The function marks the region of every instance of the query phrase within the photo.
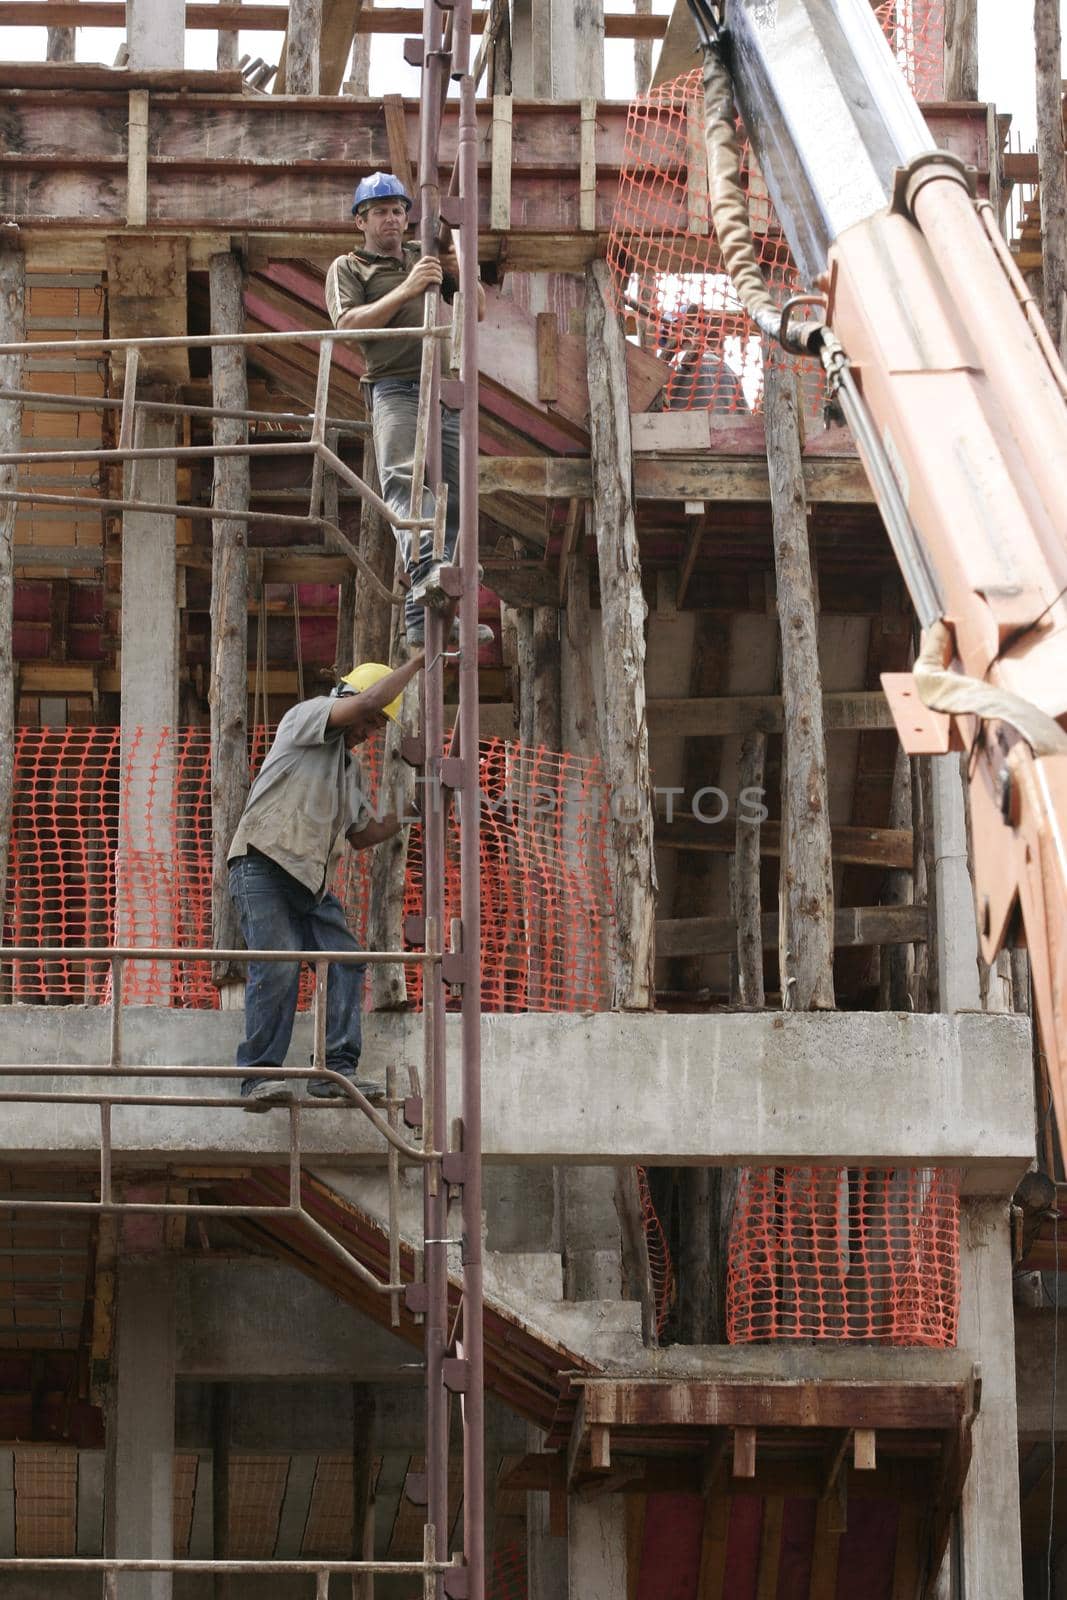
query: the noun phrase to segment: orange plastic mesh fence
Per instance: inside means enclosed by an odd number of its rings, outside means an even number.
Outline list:
[[[834,1170],[797,1168],[743,1170],[729,1242],[727,1298],[727,1337],[732,1343],[795,1338],[869,1341],[943,1348],[955,1345],[959,1310],[959,1172],[951,1170]]]
[[[657,1335],[661,1334],[676,1298],[676,1276],[668,1240],[661,1220],[653,1202],[645,1167],[636,1168],[639,1200],[646,1242],[655,1309]]]
[[[211,946],[211,812],[209,732],[206,728],[133,735],[124,754],[117,729],[18,730],[15,754],[15,797],[3,940],[24,945],[122,944]],[[483,965],[482,1006],[487,1011],[603,1009],[607,1003],[613,936],[604,845],[604,790],[597,765],[573,757],[493,740],[480,746]],[[108,998],[108,968],[61,961],[20,963],[11,975],[12,998],[24,1001],[92,1002]],[[125,1001],[211,1008],[218,999],[207,965],[145,963],[126,967]],[[335,889],[343,900],[356,938],[365,939],[372,852],[347,852]],[[458,825],[454,808],[449,814],[446,868],[446,919],[459,911]],[[421,838],[412,827],[404,910],[421,910]],[[371,745],[361,757],[368,792],[376,798],[379,750]],[[419,1003],[421,969],[408,967],[409,999]],[[270,742],[259,729],[253,739],[253,770]]]
[[[722,267],[709,216],[703,121],[703,88],[700,68],[635,99],[630,107],[623,162],[607,253],[628,325],[643,346],[659,354],[667,371],[658,405],[669,411],[697,410],[746,414],[761,407],[763,370],[760,338],[744,313]],[[943,0],[884,0],[873,7],[917,98],[935,101],[943,96],[944,25]],[[787,245],[746,141],[742,144],[742,170],[748,192],[753,234],[765,279],[779,303],[802,288]],[[820,405],[820,380],[812,362],[796,362],[797,371],[805,371],[811,408]]]

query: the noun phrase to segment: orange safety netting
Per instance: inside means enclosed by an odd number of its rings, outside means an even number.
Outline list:
[[[641,345],[659,354],[667,370],[658,405],[666,411],[700,410],[731,414],[755,412],[761,404],[763,359],[760,337],[745,314],[722,267],[709,216],[701,70],[697,69],[633,100],[629,112],[624,156],[607,252],[620,302]],[[919,100],[938,100],[943,94],[944,28],[943,0],[883,0],[874,8],[897,58]],[[760,174],[744,140],[741,170],[748,192],[752,229],[765,280],[779,303],[802,287]],[[811,362],[796,362],[797,370],[807,372],[816,404],[817,376]]]
[[[955,1345],[959,1310],[959,1173],[948,1169],[840,1170],[796,1169],[743,1169],[729,1243],[727,1297],[727,1338],[734,1343],[792,1338],[870,1341],[943,1348]]]
[[[5,944],[59,946],[84,944],[207,947],[212,944],[210,743],[208,729],[164,730],[149,737],[136,729],[124,753],[118,728],[18,730],[15,754],[15,795],[4,927]],[[602,1009],[608,992],[612,933],[603,829],[604,791],[597,764],[493,739],[480,746],[483,961],[482,1004],[486,1011]],[[61,959],[19,963],[12,975],[12,999],[90,1004],[108,998],[109,968]],[[126,967],[125,1001],[211,1008],[218,1001],[207,964],[164,965],[146,961]],[[372,852],[346,853],[335,889],[344,902],[355,937],[365,939]],[[446,866],[446,919],[459,913],[458,825],[454,808],[449,814]],[[404,912],[421,910],[421,841],[418,827],[411,829]],[[361,756],[368,793],[375,797],[380,754],[373,745]],[[419,1001],[421,968],[407,968],[409,1000]],[[253,736],[253,771],[270,741],[263,729]]]
[[[638,1185],[638,1194],[648,1255],[649,1270],[654,1298],[657,1336],[661,1334],[675,1301],[677,1288],[675,1271],[668,1240],[651,1195],[646,1169],[640,1166],[636,1169]]]
[[[528,1590],[527,1564],[525,1547],[519,1540],[513,1539],[493,1552],[492,1562],[487,1584],[487,1600],[527,1600]]]

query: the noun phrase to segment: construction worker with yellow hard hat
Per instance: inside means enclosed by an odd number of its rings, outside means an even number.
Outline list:
[[[397,669],[366,661],[344,676],[330,693],[302,702],[285,714],[251,790],[229,850],[229,888],[249,950],[356,951],[360,948],[348,928],[342,905],[329,888],[346,842],[359,851],[391,838],[403,824],[398,816],[372,814],[354,750],[389,721],[399,721],[404,689],[425,663],[421,649]],[[240,1095],[248,1109],[262,1110],[294,1100],[296,1080],[275,1076],[285,1064],[296,1014],[300,977],[299,962],[250,962],[247,970],[244,1038],[237,1049],[237,1065],[245,1069]],[[361,1002],[365,965],[330,963],[327,980],[325,1066],[347,1078],[364,1094],[379,1093],[375,1082],[356,1076],[361,1050]],[[311,1078],[307,1091],[315,1098],[349,1098],[341,1084],[323,1076]]]

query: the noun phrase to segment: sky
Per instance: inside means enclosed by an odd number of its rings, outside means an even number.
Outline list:
[[[1024,149],[1034,142],[1033,51],[1028,0],[979,0],[979,94],[1013,116],[1013,136],[1018,136]],[[371,93],[418,94],[418,74],[402,61],[402,40],[397,35],[376,40],[371,69]],[[610,98],[629,98],[633,92],[632,47],[628,41],[612,40],[606,45],[606,69]],[[77,57],[81,60],[112,63],[124,36],[120,30],[80,29],[77,40]],[[44,59],[45,29],[4,28],[1,47],[5,59],[23,61]],[[211,68],[215,61],[215,34],[205,31],[186,34],[186,67]],[[241,35],[241,52],[276,62],[282,35],[247,33]],[[670,11],[671,0],[652,0],[655,12]],[[1067,35],[1067,0],[1061,0],[1061,13]],[[608,0],[608,10],[631,9]]]

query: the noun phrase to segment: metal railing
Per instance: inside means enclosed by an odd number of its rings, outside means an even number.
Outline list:
[[[485,1596],[484,1425],[480,1050],[480,952],[477,623],[478,584],[477,125],[470,61],[471,0],[425,0],[423,10],[421,122],[418,167],[419,238],[423,254],[436,253],[443,215],[458,234],[459,287],[451,327],[438,324],[438,290],[426,293],[422,328],[300,331],[10,343],[0,346],[0,358],[125,354],[122,401],[77,396],[79,407],[118,410],[116,447],[0,452],[0,502],[87,510],[85,497],[14,486],[4,469],[78,462],[108,464],[310,455],[312,468],[306,515],[140,498],[131,472],[128,494],[91,499],[98,512],[133,512],[319,531],[327,542],[349,557],[378,596],[398,608],[406,596],[383,585],[332,515],[340,485],[374,508],[393,529],[431,534],[436,558],[445,550],[448,494],[440,469],[441,347],[451,335],[458,390],[447,398],[460,411],[459,540],[451,591],[459,596],[460,649],[448,655],[459,667],[459,709],[455,732],[446,749],[443,692],[446,642],[442,617],[432,610],[426,614],[426,667],[422,681],[422,763],[427,779],[455,791],[460,824],[460,917],[453,920],[448,956],[434,948],[444,924],[444,813],[439,807],[424,822],[424,883],[425,963],[423,1145],[413,1147],[399,1133],[400,1102],[391,1088],[384,1119],[352,1085],[343,1090],[387,1141],[390,1178],[390,1269],[387,1283],[372,1278],[376,1291],[393,1296],[394,1319],[399,1285],[398,1172],[401,1159],[419,1164],[423,1174],[423,1302],[413,1309],[424,1318],[427,1428],[427,1535],[431,1552],[448,1548],[449,1390],[463,1392],[463,1553],[450,1565],[426,1558],[414,1569],[354,1563],[311,1565],[321,1594],[330,1572],[421,1570],[427,1596],[443,1600],[446,1573],[459,1567],[454,1591],[478,1600]],[[330,369],[337,344],[422,339],[423,353],[409,515],[401,517],[340,457],[339,436],[354,425],[329,413]],[[307,417],[145,401],[136,393],[143,351],[234,346],[261,348],[319,342],[314,409]],[[143,446],[144,419],[169,413],[208,420],[269,421],[308,436],[204,445]],[[113,1199],[110,1138],[111,1107],[141,1102],[140,1096],[109,1092],[48,1091],[39,1098],[100,1106],[100,1197],[91,1210],[162,1209]],[[462,1084],[459,1116],[451,1120],[445,1069],[445,982],[461,991]],[[59,1562],[32,1570],[102,1570],[107,1596],[121,1571],[277,1571],[276,1564],[129,1562],[90,1566]],[[249,952],[125,949],[62,950],[62,959],[114,960],[119,977],[126,960],[249,959]],[[393,951],[334,958],[315,951],[315,1071],[324,1075],[325,971],[330,959],[411,963],[412,954]],[[450,77],[460,79],[459,149],[447,193],[442,194],[438,166],[442,116]],[[447,1248],[449,1191],[460,1194],[464,1240],[459,1314],[449,1317]],[[272,1213],[310,1220],[300,1201],[300,1105],[290,1109],[290,1203]],[[112,1059],[108,1067],[79,1072],[135,1076],[122,1060],[120,984],[112,983]],[[154,1096],[153,1105],[219,1104],[213,1097]],[[72,397],[33,390],[33,404],[66,406]],[[18,405],[31,394],[12,381],[0,397]],[[434,486],[433,515],[422,514],[424,484]],[[37,1098],[36,1091],[0,1091],[0,1099]],[[296,960],[294,953],[256,952],[264,960]],[[212,1077],[236,1077],[241,1069],[210,1068]],[[0,960],[29,956],[25,947],[0,953]],[[331,1240],[361,1278],[366,1270]],[[0,1561],[0,1572],[31,1568]],[[171,1067],[152,1074],[193,1075]],[[277,1076],[308,1078],[292,1068]]]

